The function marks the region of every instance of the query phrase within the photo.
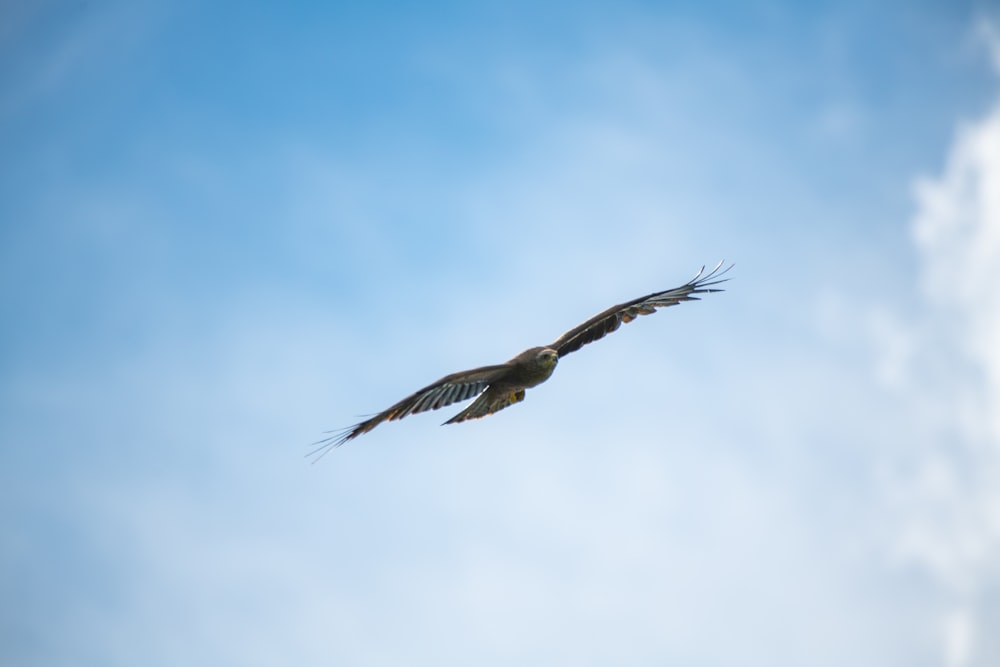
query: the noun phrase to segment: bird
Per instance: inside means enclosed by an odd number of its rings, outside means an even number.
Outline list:
[[[306,455],[317,461],[330,451],[372,430],[381,423],[401,419],[409,415],[437,409],[475,397],[475,401],[442,425],[453,424],[490,415],[524,400],[526,389],[537,386],[549,378],[562,357],[604,337],[639,316],[653,313],[659,308],[673,306],[682,302],[700,300],[696,295],[723,291],[718,285],[731,279],[723,276],[732,268],[732,264],[723,269],[724,259],[706,274],[704,265],[692,279],[678,287],[650,294],[610,307],[563,334],[551,344],[529,348],[502,364],[484,366],[447,375],[411,394],[383,411],[347,428],[327,432],[325,438],[313,443],[314,449]]]

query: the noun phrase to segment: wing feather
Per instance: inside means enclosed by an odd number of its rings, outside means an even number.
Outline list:
[[[458,423],[472,419],[478,419],[494,413],[523,400],[525,396],[525,389],[499,386],[493,386],[483,393],[471,404],[467,408],[444,423],[449,424]]]
[[[385,410],[361,422],[345,429],[331,432],[329,436],[314,443],[316,447],[306,456],[315,456],[314,463],[329,451],[373,429],[383,422],[401,419],[409,415],[440,408],[470,398],[483,392],[492,383],[504,377],[510,370],[510,363],[487,366],[451,374],[417,391]]]
[[[598,340],[639,316],[653,313],[659,308],[675,305],[685,301],[699,300],[698,294],[724,291],[714,286],[729,280],[723,277],[734,265],[722,268],[724,262],[720,262],[708,274],[704,273],[705,266],[689,281],[683,285],[672,289],[647,295],[612,307],[602,312],[564,334],[548,347],[556,350],[560,357],[575,351],[588,343]]]

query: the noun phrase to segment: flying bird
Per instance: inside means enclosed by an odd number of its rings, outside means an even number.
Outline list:
[[[703,266],[690,281],[676,288],[654,293],[611,307],[565,333],[549,345],[529,348],[503,364],[486,366],[450,374],[408,396],[387,409],[346,429],[330,432],[329,436],[315,443],[317,447],[306,456],[317,455],[314,462],[331,450],[373,429],[381,423],[401,419],[409,415],[433,410],[478,396],[472,404],[444,423],[451,424],[484,417],[524,400],[525,390],[546,381],[553,372],[560,358],[618,329],[622,323],[628,323],[640,315],[650,314],[660,308],[700,299],[694,295],[724,291],[716,286],[729,280],[723,277],[734,265],[723,268],[721,262],[706,274]]]

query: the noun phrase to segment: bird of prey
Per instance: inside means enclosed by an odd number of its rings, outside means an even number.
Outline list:
[[[621,324],[630,322],[638,316],[654,313],[656,309],[698,299],[697,294],[724,291],[716,286],[728,280],[723,277],[733,266],[723,268],[721,262],[706,274],[703,266],[690,281],[676,288],[654,293],[611,307],[565,333],[549,345],[529,348],[503,364],[486,366],[450,374],[415,392],[383,411],[346,429],[330,432],[330,436],[314,443],[317,447],[307,455],[319,459],[330,450],[370,431],[383,422],[401,419],[409,415],[436,409],[478,396],[472,404],[443,424],[451,424],[484,417],[523,400],[527,389],[542,383],[550,377],[560,358],[618,329]]]

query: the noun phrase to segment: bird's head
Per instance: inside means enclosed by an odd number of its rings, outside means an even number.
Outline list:
[[[550,369],[554,368],[558,362],[558,354],[554,349],[548,348],[541,348],[538,353],[537,357],[539,361],[545,368]]]

